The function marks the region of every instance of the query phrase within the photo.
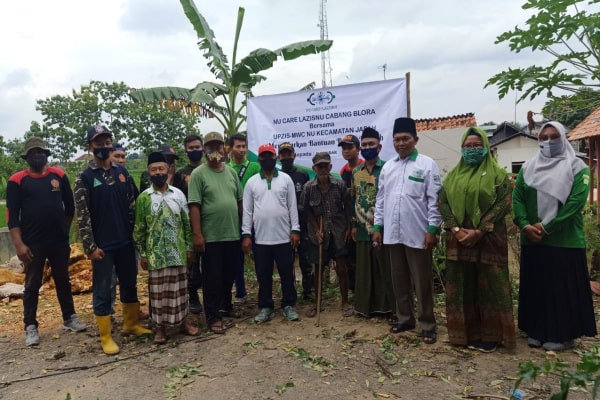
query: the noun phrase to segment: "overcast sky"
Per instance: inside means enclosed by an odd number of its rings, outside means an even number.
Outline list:
[[[58,94],[66,95],[93,80],[111,82],[120,80],[133,87],[173,86],[192,87],[199,82],[214,79],[196,45],[196,35],[177,0],[30,0],[17,2],[1,1],[0,9],[0,134],[8,139],[22,136],[33,120],[41,121],[41,116],[35,109],[35,101]],[[432,118],[474,112],[479,124],[488,121],[513,121],[515,117],[514,93],[499,102],[495,88],[483,89],[486,79],[508,67],[524,66],[544,62],[536,52],[511,53],[506,44],[494,45],[495,38],[501,33],[518,25],[522,27],[530,14],[520,8],[524,0],[328,0],[326,4],[329,39],[334,41],[330,54],[333,86],[384,79],[382,65],[387,65],[386,78],[400,78],[410,71],[412,118]],[[224,52],[230,57],[238,6],[244,6],[246,11],[238,53],[238,58],[259,47],[274,49],[293,42],[319,38],[319,0],[238,0],[196,1],[197,7],[207,20]],[[311,82],[321,83],[320,55],[313,55],[288,62],[278,61],[272,69],[262,72],[269,78],[254,90],[256,96],[294,91]],[[517,122],[525,122],[527,110],[541,111],[545,98],[516,105]],[[203,133],[219,128],[215,121],[202,121],[200,128]]]

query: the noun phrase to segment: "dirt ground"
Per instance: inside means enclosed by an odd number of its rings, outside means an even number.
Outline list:
[[[121,347],[121,354],[109,357],[102,353],[92,311],[90,294],[75,296],[76,308],[82,320],[89,325],[86,333],[74,333],[62,331],[61,318],[54,291],[46,289],[40,296],[38,318],[40,323],[41,345],[28,349],[24,344],[21,300],[5,301],[0,305],[0,399],[231,399],[370,399],[374,398],[407,399],[454,399],[476,394],[495,396],[482,398],[507,398],[517,376],[519,363],[531,360],[539,364],[557,357],[575,366],[579,359],[577,352],[599,343],[599,338],[578,340],[575,350],[556,355],[528,347],[524,338],[519,338],[517,348],[513,353],[502,348],[488,354],[449,345],[445,325],[444,304],[437,304],[438,342],[432,346],[423,344],[416,331],[392,335],[385,319],[342,318],[338,300],[326,297],[319,327],[315,319],[304,318],[299,322],[286,322],[279,309],[273,320],[263,325],[255,325],[252,318],[257,311],[253,300],[241,307],[244,315],[241,319],[227,319],[230,328],[225,335],[208,334],[202,317],[193,319],[202,327],[202,334],[194,338],[182,336],[176,331],[170,331],[168,345],[154,346],[149,338],[124,338],[119,334],[120,318],[116,321],[114,338]],[[544,377],[535,382],[526,382],[522,387],[526,399],[547,399],[558,386],[556,378]],[[141,278],[139,292],[143,305],[147,299],[147,291]],[[569,399],[591,399],[589,393],[574,392]],[[303,314],[308,305],[300,304],[297,309]],[[248,296],[255,299],[255,291]],[[596,311],[600,305],[596,297]]]

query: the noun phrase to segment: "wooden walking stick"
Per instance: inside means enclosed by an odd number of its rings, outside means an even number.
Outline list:
[[[317,285],[317,299],[316,322],[316,326],[319,327],[320,325],[321,296],[322,288],[321,289],[322,284],[322,263],[323,241],[323,237],[319,243],[319,256],[318,269],[317,274],[318,272]],[[321,215],[320,220],[320,227],[319,229],[323,236],[323,218]]]

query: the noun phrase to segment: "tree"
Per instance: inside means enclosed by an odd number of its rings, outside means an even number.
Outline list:
[[[243,7],[239,7],[234,40],[231,67],[221,47],[216,41],[214,33],[192,0],[180,0],[184,11],[200,39],[198,45],[204,56],[208,61],[207,65],[220,83],[208,82],[201,82],[192,89],[177,87],[160,87],[134,90],[131,94],[135,100],[144,101],[154,101],[162,99],[182,100],[204,104],[211,110],[215,112],[215,116],[224,129],[226,135],[237,133],[246,118],[244,111],[246,104],[245,99],[239,99],[240,93],[246,97],[252,97],[252,87],[267,78],[257,73],[271,68],[276,60],[281,57],[285,60],[292,60],[305,55],[316,54],[329,49],[333,42],[329,40],[318,40],[298,42],[290,44],[273,51],[263,48],[255,49],[237,63],[237,49],[245,11]]]
[[[547,66],[532,65],[526,68],[509,68],[489,78],[485,86],[497,85],[499,98],[505,97],[509,91],[514,90],[521,92],[518,102],[527,98],[532,99],[544,93],[550,98],[554,97],[554,91],[558,89],[576,93],[584,87],[600,87],[600,12],[593,11],[600,0],[527,0],[521,8],[535,12],[526,22],[526,29],[517,27],[498,36],[495,44],[508,42],[511,51],[518,53],[527,49],[536,52],[544,52],[553,56],[553,61]]]
[[[0,135],[0,198],[5,198],[5,190],[8,179],[13,173],[26,167],[25,161],[20,157],[24,149],[24,139],[13,139],[7,143],[4,138],[4,137]]]
[[[584,88],[575,94],[568,96],[567,95],[554,98],[546,102],[542,110],[543,115],[546,119],[559,121],[569,128],[573,128],[600,106],[600,91],[596,91],[589,88]]]
[[[53,155],[62,162],[69,160],[79,149],[86,149],[85,133],[90,127],[98,123],[103,123],[112,130],[116,141],[125,141],[133,148],[147,153],[155,149],[162,143],[181,143],[187,134],[198,133],[196,116],[179,108],[169,107],[157,102],[139,103],[133,102],[129,96],[130,88],[124,83],[91,81],[89,85],[82,85],[80,91],[73,90],[70,96],[57,95],[37,101],[37,109],[42,113],[45,125],[36,128],[39,136],[46,140],[53,151]]]

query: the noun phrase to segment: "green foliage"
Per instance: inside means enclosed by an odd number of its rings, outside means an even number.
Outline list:
[[[5,227],[7,226],[6,217],[6,205],[4,204],[0,204],[0,227]]]
[[[201,103],[210,109],[223,128],[226,135],[238,133],[242,124],[246,119],[244,112],[246,105],[245,98],[252,96],[252,90],[255,85],[267,78],[257,73],[271,68],[276,60],[280,57],[284,60],[292,60],[305,55],[316,54],[329,49],[333,42],[329,40],[316,40],[293,43],[275,50],[260,48],[252,51],[238,62],[237,53],[239,39],[245,11],[241,6],[238,10],[231,64],[216,40],[214,33],[192,0],[180,0],[184,12],[195,30],[199,40],[198,45],[208,63],[210,70],[219,81],[218,83],[205,81],[198,84],[192,89],[177,87],[161,87],[135,90],[131,92],[132,98],[138,101],[155,101],[163,99],[184,100],[190,103]],[[240,99],[242,94],[245,99]]]
[[[525,49],[534,52],[544,52],[552,56],[553,61],[547,66],[532,65],[524,68],[509,68],[489,78],[485,86],[497,86],[499,98],[505,97],[509,91],[516,90],[522,93],[518,100],[531,99],[543,94],[552,99],[555,89],[577,92],[583,87],[598,87],[600,83],[600,54],[598,50],[600,46],[600,13],[597,6],[600,0],[527,0],[521,8],[531,10],[533,14],[527,21],[524,29],[517,26],[512,30],[503,33],[497,37],[496,44],[507,42],[511,51],[518,53]]]
[[[166,376],[169,381],[163,387],[167,395],[167,399],[170,400],[176,399],[177,397],[176,393],[180,387],[188,384],[187,379],[194,375],[201,373],[200,365],[182,364],[184,365],[174,366],[167,369]]]
[[[8,142],[6,142],[3,136],[0,136],[0,199],[6,199],[6,184],[10,176],[14,173],[26,167],[27,165],[21,157],[23,150],[24,141],[20,139],[14,139]]]
[[[337,367],[333,362],[323,357],[310,354],[306,349],[293,347],[285,349],[288,354],[302,361],[304,368],[312,369],[322,374],[320,376],[325,376],[329,375],[330,369]]]
[[[598,257],[600,252],[600,231],[598,227],[597,217],[595,208],[587,204],[583,211],[584,225],[584,232],[586,240],[586,253],[587,259],[592,265],[594,268],[595,257]],[[592,267],[591,276],[592,280],[599,280],[600,276],[597,275],[600,271],[595,271]]]
[[[446,260],[446,246],[445,237],[447,233],[446,229],[442,229],[438,242],[438,245],[433,249],[432,262],[433,260],[434,283],[436,287],[436,293],[445,293],[445,282]]]
[[[279,385],[276,385],[275,390],[275,392],[279,395],[281,395],[286,392],[287,389],[295,386],[293,382],[289,381],[283,384]]]
[[[532,361],[520,364],[519,369],[518,378],[513,388],[517,389],[523,381],[536,381],[537,377],[545,376],[552,378],[558,378],[560,381],[560,389],[558,393],[554,393],[550,398],[552,400],[560,400],[567,399],[570,390],[575,387],[585,391],[591,390],[592,399],[596,399],[600,385],[600,346],[594,346],[589,350],[582,352],[577,352],[580,357],[580,361],[575,368],[571,368],[569,364],[564,362],[557,358],[547,359],[543,365],[539,366]]]
[[[198,135],[199,131],[195,126],[198,118],[177,108],[164,107],[157,102],[143,103],[133,102],[129,96],[130,88],[124,83],[91,81],[89,85],[82,85],[79,91],[73,90],[70,96],[57,95],[38,101],[36,109],[42,113],[45,125],[41,126],[32,124],[31,134],[44,138],[53,151],[53,155],[63,163],[67,161],[79,150],[86,150],[85,132],[92,126],[98,123],[106,124],[113,133],[115,141],[125,142],[133,149],[137,149],[147,153],[155,149],[162,143],[179,144],[187,134],[194,133]]]
[[[600,106],[600,91],[593,90],[589,88],[583,88],[574,95],[557,97],[547,101],[542,110],[542,112],[545,118],[562,122],[566,127],[573,128],[577,125],[597,108]]]

